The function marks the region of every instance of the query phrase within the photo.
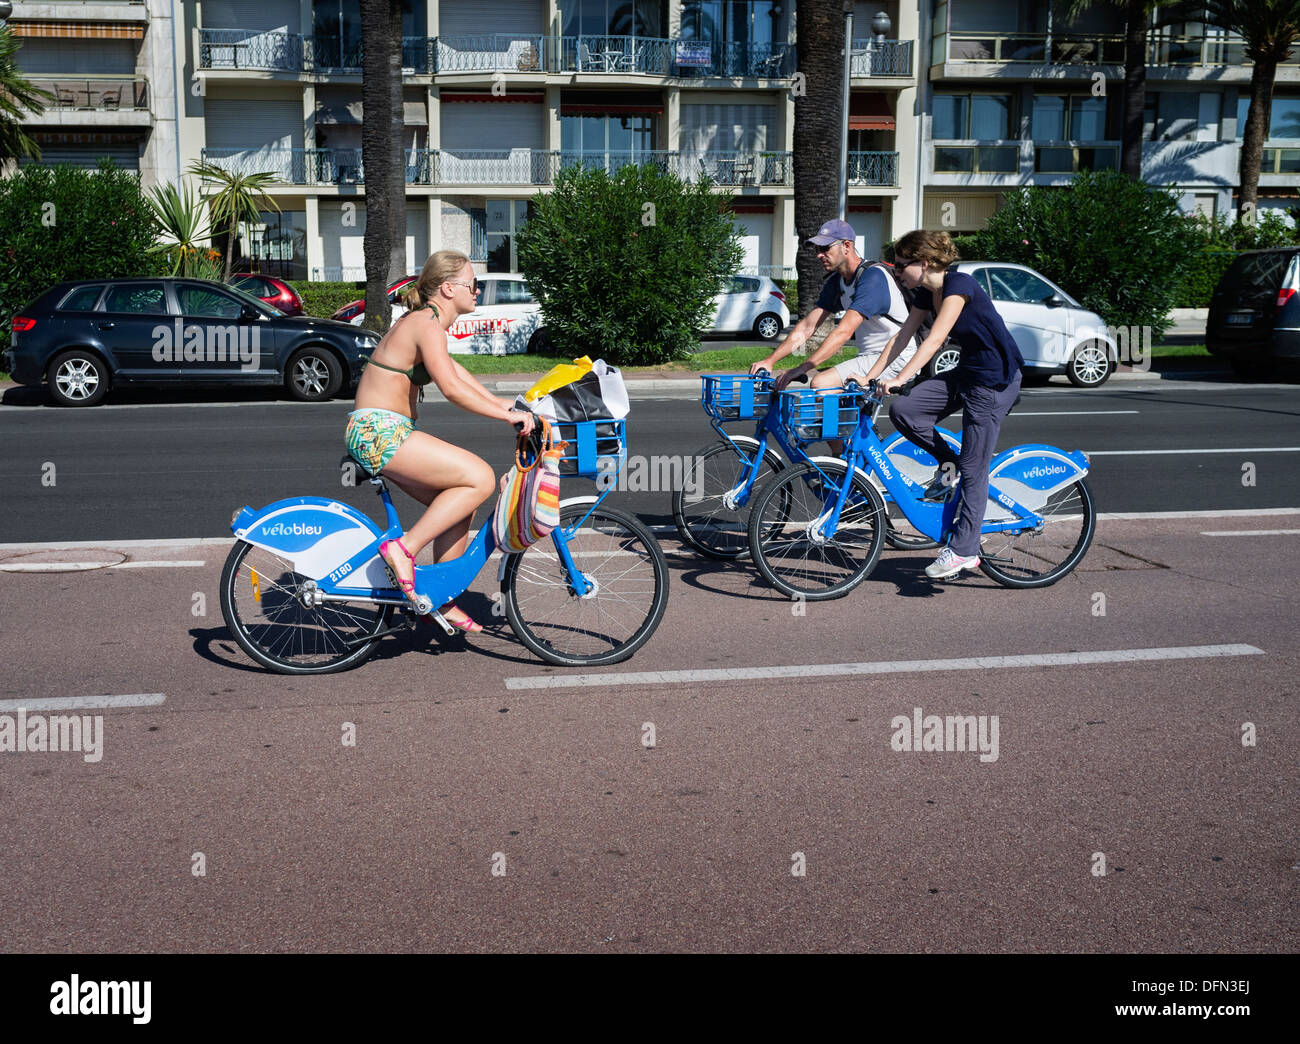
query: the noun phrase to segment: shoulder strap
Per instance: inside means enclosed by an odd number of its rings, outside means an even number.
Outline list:
[[[896,269],[879,260],[872,263],[869,267],[879,267],[884,271],[887,278],[891,280],[898,289],[905,305],[907,304],[907,293],[899,281]],[[901,329],[906,319],[900,320],[887,311],[879,316],[893,323]]]

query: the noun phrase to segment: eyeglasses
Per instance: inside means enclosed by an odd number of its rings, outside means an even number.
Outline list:
[[[477,294],[480,289],[479,282],[476,277],[472,282],[468,282],[457,280],[447,280],[450,284],[463,286],[470,288],[473,293]]]
[[[914,264],[924,264],[921,260],[916,258],[905,260],[900,258],[896,258],[896,263],[900,271],[905,269]]]
[[[833,247],[839,245],[841,241],[838,240],[824,246],[816,246],[816,254],[820,255],[823,254],[828,254]]]

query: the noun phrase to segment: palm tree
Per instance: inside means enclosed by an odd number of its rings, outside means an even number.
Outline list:
[[[1205,21],[1241,35],[1245,42],[1245,55],[1253,64],[1251,79],[1251,98],[1244,130],[1240,164],[1240,214],[1255,211],[1263,148],[1271,121],[1272,99],[1277,66],[1285,60],[1300,36],[1300,0],[1207,0]]]
[[[280,210],[278,203],[266,191],[280,179],[274,172],[239,173],[206,161],[194,161],[188,169],[189,173],[216,184],[214,188],[205,188],[202,198],[208,204],[212,233],[225,238],[225,258],[223,279],[228,280],[231,274],[233,246],[240,224],[259,224],[262,211],[268,209]]]
[[[153,187],[145,198],[150,208],[160,240],[149,252],[167,255],[171,274],[218,280],[221,275],[220,257],[216,252],[200,244],[211,236],[211,230],[205,218],[201,199],[195,195],[192,185],[187,183],[182,190],[172,183]]]
[[[366,227],[363,241],[366,267],[365,326],[381,333],[387,330],[392,317],[386,288],[405,273],[406,183],[402,159],[403,113],[401,67],[402,0],[361,0],[362,34],[362,101],[364,116],[362,131],[362,163],[365,174]]]
[[[0,159],[23,157],[39,159],[42,152],[36,142],[23,130],[22,121],[27,114],[40,115],[55,97],[51,92],[37,87],[24,77],[16,64],[16,54],[21,46],[8,27],[0,28]]]
[[[842,0],[798,0],[796,50],[797,64],[793,142],[793,161],[795,224],[800,243],[796,257],[799,292],[798,311],[805,316],[815,305],[826,274],[815,253],[805,242],[825,221],[838,214],[843,97],[844,21]]]

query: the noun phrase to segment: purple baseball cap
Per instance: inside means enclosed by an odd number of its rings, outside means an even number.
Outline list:
[[[853,229],[845,220],[833,219],[824,224],[815,236],[808,239],[807,243],[818,246],[827,246],[834,242],[845,240],[855,241],[856,237]]]

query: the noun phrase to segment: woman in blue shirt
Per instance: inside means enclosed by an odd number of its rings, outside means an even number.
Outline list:
[[[988,295],[970,275],[946,270],[958,257],[948,233],[917,230],[904,235],[895,245],[895,265],[905,287],[916,292],[909,315],[894,344],[907,345],[924,320],[934,316],[929,334],[897,376],[881,382],[884,392],[892,392],[916,376],[950,336],[960,345],[960,361],[954,369],[919,383],[891,404],[890,416],[898,430],[910,441],[932,453],[940,467],[924,495],[930,499],[947,499],[956,480],[960,482],[961,504],[947,544],[925,573],[936,580],[979,567],[980,536],[988,492],[988,470],[1003,420],[1020,393],[1023,357]],[[935,423],[962,408],[963,412],[961,452],[958,456],[934,430]],[[879,359],[863,380],[877,379],[898,351]]]

